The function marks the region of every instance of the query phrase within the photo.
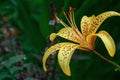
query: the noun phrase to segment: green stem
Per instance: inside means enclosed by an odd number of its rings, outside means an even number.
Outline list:
[[[119,69],[120,69],[120,65],[119,64],[112,61],[106,58],[99,53],[95,50],[92,51],[92,52],[104,60],[111,64]]]

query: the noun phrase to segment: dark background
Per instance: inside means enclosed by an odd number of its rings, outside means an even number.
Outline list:
[[[119,80],[120,78],[120,72],[115,70],[115,67],[103,60],[97,56],[90,52],[87,52],[76,50],[74,54],[70,63],[72,76],[70,77],[66,76],[59,67],[57,59],[57,55],[54,55],[50,56],[47,62],[48,68],[49,70],[46,74],[43,70],[42,63],[42,57],[46,49],[51,45],[57,42],[60,42],[65,41],[58,38],[54,42],[50,42],[49,40],[49,36],[52,32],[56,32],[60,29],[64,27],[59,24],[58,24],[54,22],[53,12],[57,12],[58,16],[65,20],[65,19],[62,13],[62,8],[66,11],[68,10],[70,6],[74,7],[75,9],[75,17],[76,23],[79,29],[80,27],[80,22],[81,18],[85,15],[89,16],[93,15],[97,15],[103,12],[108,11],[115,11],[120,12],[120,1],[118,0],[0,0],[0,80]],[[112,17],[108,19],[101,25],[101,26],[98,31],[101,30],[106,30],[113,38],[115,42],[116,46],[116,53],[114,57],[112,58],[109,56],[107,51],[102,42],[99,38],[97,38],[96,43],[96,50],[109,59],[114,61],[118,63],[120,63],[120,31],[119,33],[120,25],[120,17]]]

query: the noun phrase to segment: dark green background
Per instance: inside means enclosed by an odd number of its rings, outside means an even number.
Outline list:
[[[2,14],[7,18],[9,23],[13,28],[15,27],[20,30],[21,34],[14,38],[20,41],[22,45],[22,49],[23,53],[26,57],[26,60],[22,62],[25,65],[31,64],[31,66],[27,66],[27,68],[31,68],[34,65],[37,70],[41,73],[38,77],[41,77],[46,74],[43,70],[42,66],[42,62],[41,59],[45,51],[45,49],[50,43],[48,39],[49,35],[53,32],[56,32],[64,26],[62,26],[56,23],[54,26],[50,25],[49,26],[49,21],[53,19],[53,11],[50,10],[52,9],[50,5],[50,4],[54,5],[55,11],[57,12],[58,16],[65,20],[64,16],[62,14],[62,7],[66,12],[69,8],[69,6],[71,6],[75,8],[75,16],[76,24],[78,25],[78,29],[80,26],[80,22],[81,18],[85,15],[89,16],[93,15],[97,15],[103,12],[108,11],[115,11],[120,12],[120,1],[118,0],[0,0],[0,14]],[[48,75],[46,79],[44,78],[40,78],[38,79],[29,74],[34,72],[35,71],[29,70],[28,69],[29,73],[23,80],[119,80],[120,78],[120,73],[119,71],[115,71],[115,67],[103,60],[97,56],[90,52],[86,52],[77,50],[74,55],[70,63],[72,76],[70,77],[66,76],[62,71],[59,66],[57,60],[57,56],[55,56],[52,59],[54,62],[50,64],[50,67],[54,68],[56,71],[56,73],[53,73],[51,77],[51,75]],[[116,53],[114,57],[112,58],[109,56],[107,51],[102,42],[99,38],[97,38],[96,43],[96,50],[109,59],[114,61],[118,63],[120,63],[120,17],[112,17],[108,19],[101,25],[101,26],[98,31],[101,30],[106,30],[113,38],[115,42],[116,46]],[[0,77],[4,77],[0,79],[7,80],[16,80],[16,76],[14,72],[14,74],[4,73],[4,71],[9,72],[11,68],[9,69],[2,68],[0,72]],[[7,55],[2,56],[2,57],[0,61],[1,63],[8,60],[8,58],[10,58],[14,56],[13,54],[9,56],[8,55],[12,53],[8,52]],[[17,72],[18,76],[22,71],[23,73],[26,71],[22,70]],[[0,28],[4,27],[1,21]],[[63,40],[59,39],[58,41],[60,42]]]

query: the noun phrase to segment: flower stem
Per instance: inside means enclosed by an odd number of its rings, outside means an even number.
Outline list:
[[[92,51],[92,52],[104,60],[116,67],[116,68],[120,69],[120,65],[119,64],[112,61],[103,56],[95,50]]]

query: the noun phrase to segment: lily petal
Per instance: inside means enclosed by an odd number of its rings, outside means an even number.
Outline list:
[[[81,39],[82,38],[77,37],[79,36],[77,35],[76,34],[73,30],[72,28],[68,27],[64,28],[63,28],[57,33],[52,33],[50,36],[50,40],[52,41],[58,36],[59,36],[66,39],[79,43],[80,43]]]
[[[92,51],[93,49],[94,51],[95,45],[96,36],[93,34],[91,34],[87,36],[86,39],[87,43],[90,44],[89,47]]]
[[[74,51],[78,48],[79,45],[71,43],[67,43],[67,44],[63,46],[60,50],[58,54],[58,61],[60,66],[62,70],[66,75],[71,76],[70,67],[69,68],[69,63],[71,59],[71,55],[72,56]]]
[[[56,33],[52,33],[50,36],[50,40],[53,41],[57,36],[57,34]]]
[[[82,17],[81,22],[81,31],[84,36],[87,36],[89,32],[88,31],[89,26],[90,27],[92,22],[95,17],[94,15],[90,17],[84,16]]]
[[[115,53],[116,48],[115,45],[114,41],[110,35],[105,31],[101,31],[96,35],[101,38],[104,44],[107,49],[108,52],[111,57],[113,57]]]
[[[91,24],[91,27],[89,29],[89,33],[95,33],[99,27],[103,22],[103,21],[112,16],[120,16],[120,13],[113,11],[109,11],[105,12],[97,16],[96,17]]]
[[[44,53],[43,60],[43,67],[45,71],[47,71],[46,64],[45,66],[47,58],[52,54],[54,54],[52,53],[58,50],[62,47],[66,45],[68,43],[59,43],[57,44],[56,44],[47,49],[48,50]]]

